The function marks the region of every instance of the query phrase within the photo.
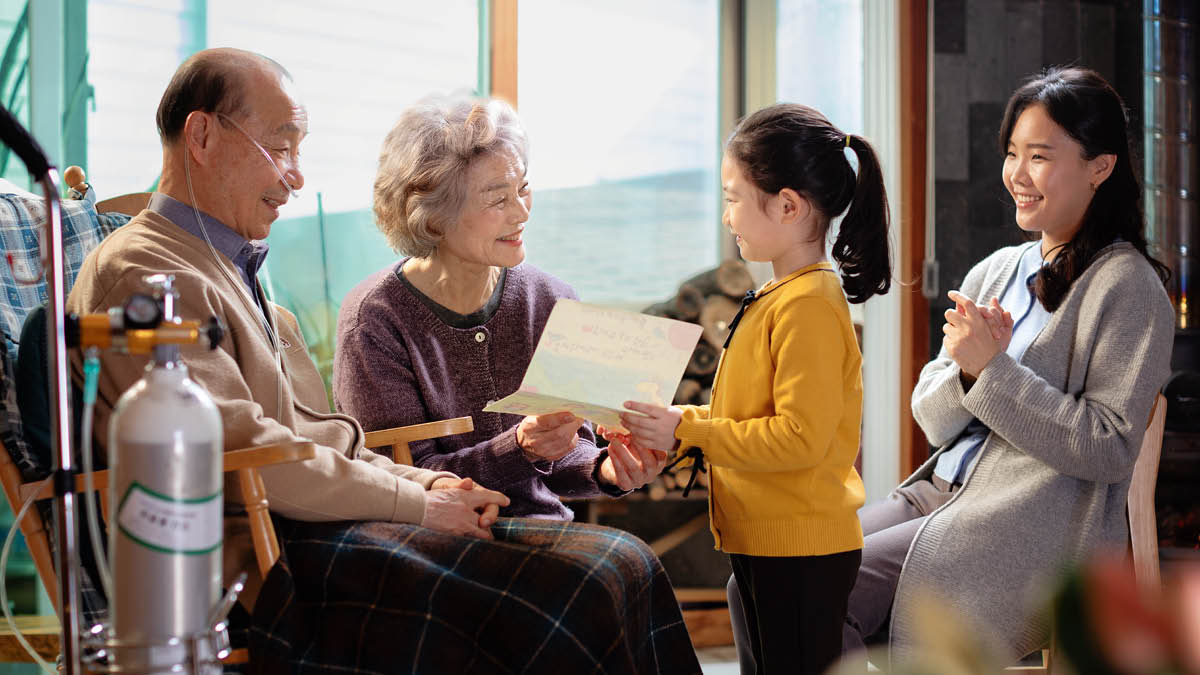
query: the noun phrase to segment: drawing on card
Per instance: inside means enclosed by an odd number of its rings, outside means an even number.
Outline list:
[[[618,416],[627,400],[669,405],[701,333],[701,326],[670,319],[592,305],[561,298],[553,308],[518,391],[486,406],[483,411],[508,413],[526,416],[566,411],[613,429],[622,429]]]

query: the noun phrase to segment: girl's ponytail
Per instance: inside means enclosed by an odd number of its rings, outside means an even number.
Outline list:
[[[841,269],[843,287],[850,303],[862,303],[873,295],[888,293],[891,281],[891,266],[889,242],[890,215],[882,173],[876,154],[868,142],[859,136],[847,135],[847,144],[855,153],[858,159],[858,173],[852,199],[840,225],[838,234],[832,248],[832,254]]]
[[[774,195],[788,187],[810,201],[823,217],[816,236],[825,241],[831,219],[846,212],[831,253],[841,269],[843,286],[850,303],[862,303],[873,295],[887,293],[892,282],[888,232],[890,218],[881,170],[875,152],[863,138],[842,133],[820,111],[798,104],[776,104],[753,113],[738,124],[726,145],[726,153],[739,164],[750,182],[766,195]],[[856,175],[845,153],[847,147],[853,149],[858,158],[859,169]]]

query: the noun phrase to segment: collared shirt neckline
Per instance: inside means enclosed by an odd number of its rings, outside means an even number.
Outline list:
[[[253,281],[264,263],[269,249],[267,241],[247,239],[207,213],[199,211],[200,219],[203,223],[204,232],[196,218],[196,209],[161,192],[154,192],[147,208],[166,218],[188,233],[202,240],[206,231],[214,249],[229,258],[255,298],[257,284]]]

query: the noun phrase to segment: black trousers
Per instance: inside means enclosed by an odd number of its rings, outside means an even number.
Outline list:
[[[841,656],[843,626],[846,619],[848,599],[855,582],[862,556],[861,549],[823,556],[771,557],[731,554],[730,559],[745,614],[750,647],[759,675],[803,673],[821,674]]]

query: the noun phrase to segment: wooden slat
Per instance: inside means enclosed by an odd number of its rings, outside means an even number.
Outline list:
[[[57,617],[52,614],[42,616],[14,616],[14,622],[39,655],[51,662],[57,658],[59,651],[61,627]],[[11,632],[5,622],[0,621],[0,663],[32,663],[33,660],[17,640],[15,634]],[[222,662],[226,664],[241,664],[248,663],[248,649],[234,649]]]
[[[491,95],[507,101],[516,109],[518,104],[518,0],[491,0]]]
[[[122,195],[97,202],[96,209],[98,213],[114,212],[129,215],[136,215],[147,207],[151,193],[134,193]]]
[[[726,589],[723,587],[718,588],[714,587],[709,588],[701,587],[690,587],[688,588],[675,588],[675,595],[679,603],[698,603],[702,602],[707,603],[727,603]]]
[[[364,445],[369,448],[377,448],[456,434],[466,433],[473,430],[473,419],[469,416],[455,418],[370,432],[365,433]]]
[[[1136,581],[1143,592],[1154,594],[1161,592],[1157,524],[1154,501],[1167,404],[1165,397],[1160,393],[1156,399],[1135,465],[1127,499],[1127,507],[1130,530],[1130,542]]]
[[[252,539],[261,576],[265,579],[281,553],[269,513],[269,506],[263,481],[257,470],[250,468],[245,468],[237,471],[243,502],[249,518]]]
[[[730,615],[727,608],[716,608],[714,609],[690,610],[683,610],[682,615],[694,648],[733,645],[733,636]]]
[[[20,528],[40,578],[53,607],[58,608],[56,576],[53,558],[49,545],[49,535],[45,528],[45,524],[36,509],[31,508],[20,523]],[[0,480],[14,517],[24,503],[23,490],[20,473],[4,444],[0,442]]]
[[[923,266],[925,239],[926,205],[927,119],[927,50],[928,30],[927,0],[900,3],[900,128],[901,194],[891,203],[899,205],[899,223],[892,223],[898,230],[899,245],[897,278],[904,282],[918,280]],[[927,443],[921,430],[913,421],[910,411],[911,395],[921,369],[929,359],[929,303],[923,295],[920,282],[907,286],[894,284],[892,292],[901,293],[900,462],[900,479],[916,470],[925,459]]]
[[[685,541],[694,534],[702,530],[708,524],[709,518],[708,513],[703,513],[686,522],[650,543],[651,548],[655,554],[660,556]]]
[[[14,621],[26,639],[39,655],[53,663],[59,653],[60,635],[61,627],[56,615],[45,615],[43,616],[15,616]],[[32,663],[33,659],[18,641],[14,633],[10,631],[6,622],[0,619],[0,663]]]
[[[225,472],[236,471],[243,469],[312,459],[316,453],[316,444],[311,441],[297,441],[253,447],[226,452],[223,458]],[[48,484],[43,486],[39,483],[27,483],[20,487],[20,497],[23,501],[36,491],[38,500],[53,497],[53,488]],[[109,470],[93,471],[93,482],[95,490],[102,491],[108,489]],[[76,476],[75,487],[77,492],[85,492],[85,477],[80,475]]]

